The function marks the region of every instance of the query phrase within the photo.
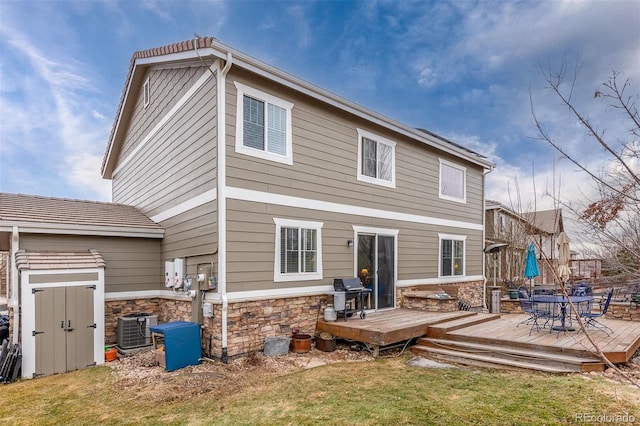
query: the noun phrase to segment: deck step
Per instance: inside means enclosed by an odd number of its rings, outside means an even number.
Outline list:
[[[552,351],[517,348],[507,344],[493,344],[450,340],[446,339],[422,338],[416,343],[420,346],[452,350],[465,354],[485,354],[499,359],[520,360],[548,365],[564,366],[568,366],[572,369],[577,367],[577,371],[604,371],[604,362],[592,353],[584,352],[579,355],[563,353]]]
[[[578,372],[582,371],[579,366],[563,366],[544,364],[535,362],[514,360],[486,355],[465,353],[458,351],[417,345],[412,347],[412,351],[417,355],[432,357],[439,360],[452,362],[465,365],[514,370],[532,370],[555,374],[562,374]]]
[[[441,337],[447,333],[474,325],[480,324],[498,319],[502,316],[499,314],[477,314],[435,324],[429,325],[428,329],[427,336],[432,337]]]

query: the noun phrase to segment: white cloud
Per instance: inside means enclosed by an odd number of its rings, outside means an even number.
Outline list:
[[[287,8],[287,13],[291,19],[293,28],[295,29],[297,42],[300,48],[308,48],[312,43],[312,32],[309,24],[308,9],[304,4],[296,4]]]
[[[106,200],[110,199],[110,193],[104,189],[109,183],[100,183],[99,165],[93,157],[101,157],[105,141],[108,135],[110,122],[100,113],[95,110],[94,102],[96,78],[90,77],[91,68],[67,55],[65,51],[51,48],[43,49],[26,34],[3,25],[0,31],[6,47],[12,54],[28,64],[24,69],[19,81],[21,102],[17,97],[3,96],[0,102],[0,109],[6,118],[2,120],[3,140],[9,142],[2,147],[5,158],[11,159],[11,170],[3,169],[4,180],[11,180],[17,187],[24,188],[34,187],[36,193],[47,192],[47,188],[64,188],[67,184],[75,188],[86,198]],[[92,165],[93,178],[90,178],[88,164]],[[56,195],[67,196],[64,190]]]
[[[64,167],[67,171],[66,176],[67,181],[80,193],[85,194],[96,200],[111,200],[111,181],[102,179],[98,171],[100,170],[102,162],[102,155],[91,154],[86,152],[81,152],[77,154],[71,154],[65,157]]]

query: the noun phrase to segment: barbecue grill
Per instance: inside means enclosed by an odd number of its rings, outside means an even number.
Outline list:
[[[355,277],[353,278],[338,278],[334,279],[334,308],[338,315],[342,314],[345,321],[348,315],[358,311],[360,311],[360,318],[364,319],[366,315],[364,310],[365,304],[365,297],[371,290],[363,286],[359,278]],[[353,300],[353,309],[348,309],[351,300]]]

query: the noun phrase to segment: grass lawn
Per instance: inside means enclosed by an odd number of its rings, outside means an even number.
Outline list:
[[[160,392],[144,382],[123,382],[108,365],[32,380],[25,380],[0,387],[4,391],[0,408],[0,425],[37,424],[74,425],[119,424],[260,425],[466,425],[525,425],[586,424],[575,416],[582,414],[614,416],[632,415],[640,423],[640,393],[638,389],[594,375],[551,376],[533,373],[507,372],[470,368],[448,369],[427,369],[406,365],[408,356],[351,363],[344,362],[279,374],[262,371],[259,365],[242,376],[211,375],[210,380],[219,382],[220,386],[204,389],[199,386],[190,386],[187,376],[160,377],[166,390]]]

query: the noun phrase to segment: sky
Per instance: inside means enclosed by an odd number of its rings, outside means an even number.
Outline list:
[[[412,127],[424,128],[483,154],[497,165],[487,177],[486,197],[521,211],[550,209],[556,205],[549,194],[557,194],[565,203],[590,197],[589,179],[577,172],[577,168],[538,138],[531,111],[532,104],[538,117],[572,157],[596,170],[609,168],[606,155],[589,141],[587,134],[548,89],[541,70],[559,71],[564,63],[569,77],[579,68],[571,102],[613,140],[629,138],[620,117],[606,108],[606,100],[592,96],[615,70],[631,80],[629,94],[640,94],[640,0],[466,1],[152,1],[83,0],[77,1],[0,0],[0,192],[21,193],[65,198],[111,201],[111,182],[100,177],[100,167],[133,52],[193,38],[194,34],[215,37],[224,43],[327,90]]]

